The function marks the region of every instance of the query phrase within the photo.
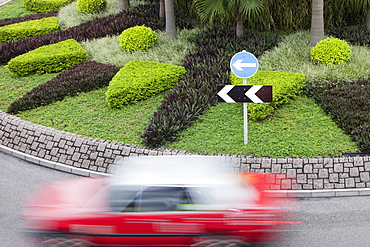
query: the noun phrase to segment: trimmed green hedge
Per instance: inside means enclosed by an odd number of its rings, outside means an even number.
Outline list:
[[[42,13],[59,10],[60,9],[70,3],[74,1],[75,0],[23,0],[24,6],[27,10]]]
[[[7,67],[13,75],[18,76],[25,76],[33,74],[56,73],[64,70],[69,68],[74,65],[82,62],[87,61],[88,57],[86,50],[74,39],[70,39],[54,44],[43,46],[24,54],[16,57],[10,60]]]
[[[76,7],[77,11],[78,11],[81,13],[85,13],[89,14],[96,13],[105,9],[106,8],[107,2],[106,0],[77,0]]]
[[[346,63],[350,59],[352,54],[351,49],[347,42],[343,40],[336,38],[330,37],[325,39],[324,39],[319,42],[312,48],[310,52],[311,58],[319,62],[320,63],[325,64],[336,65]]]
[[[120,46],[123,50],[128,51],[146,50],[154,45],[158,39],[155,32],[150,27],[140,26],[134,26],[136,27],[129,28],[123,31],[120,36]]]
[[[144,100],[165,90],[172,88],[178,81],[181,75],[185,74],[186,70],[182,67],[168,64],[146,61],[132,60],[125,65],[113,78],[110,83],[106,95],[106,100],[110,108],[120,108],[126,105],[138,102],[139,101]]]
[[[59,25],[57,17],[49,17],[40,19],[37,20],[33,20],[12,24],[0,27],[0,43],[3,43],[14,40],[19,40],[37,35],[41,35],[45,34],[59,31]]]
[[[272,71],[258,71],[254,76],[247,79],[247,85],[271,85],[273,93],[273,103],[248,103],[248,116],[250,120],[256,121],[261,120],[267,117],[273,113],[275,109],[284,104],[288,104],[293,99],[303,92],[303,88],[305,87],[306,83],[306,79],[303,74],[295,73]],[[243,85],[243,79],[238,77],[231,73],[231,81],[233,85]]]

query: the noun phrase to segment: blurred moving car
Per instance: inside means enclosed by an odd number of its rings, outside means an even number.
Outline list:
[[[211,156],[142,156],[123,159],[119,166],[119,172],[110,177],[96,178],[80,178],[55,182],[45,185],[35,192],[26,203],[22,214],[30,240],[45,246],[201,246],[242,246],[252,243],[278,241],[283,231],[294,222],[287,221],[286,209],[288,200],[284,204],[276,197],[270,197],[264,185],[264,174],[240,173],[230,171],[230,166],[219,157]]]

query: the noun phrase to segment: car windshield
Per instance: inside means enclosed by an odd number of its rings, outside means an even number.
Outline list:
[[[249,204],[254,201],[253,191],[249,191],[248,189],[241,186],[235,185],[224,185],[222,186],[212,186],[192,187],[188,188],[189,192],[191,195],[194,204],[199,204],[220,205],[245,205]]]

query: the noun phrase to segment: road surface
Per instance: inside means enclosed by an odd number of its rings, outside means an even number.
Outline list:
[[[350,247],[361,247],[370,246],[370,196],[354,197],[318,198],[310,198],[298,200],[292,211],[296,215],[296,219],[304,223],[291,235],[293,239],[291,241],[278,244],[267,245],[269,246],[300,247]],[[11,156],[0,152],[0,166],[1,170],[0,181],[0,246],[5,247],[34,247],[24,241],[20,232],[22,225],[22,220],[18,217],[23,203],[32,190],[46,182],[77,177],[76,175],[66,173],[35,165],[26,161]]]

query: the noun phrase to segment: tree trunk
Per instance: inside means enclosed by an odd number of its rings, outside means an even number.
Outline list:
[[[175,18],[174,9],[174,5],[173,0],[165,0],[165,9],[166,27],[166,36],[169,38],[176,38],[177,34],[176,33]]]
[[[237,19],[236,34],[237,37],[242,37],[244,33],[243,19],[241,14],[239,12],[237,15]]]
[[[130,1],[128,0],[118,0],[118,6],[119,10],[126,10],[130,8]]]
[[[165,17],[165,0],[160,0],[160,4],[159,15],[161,19],[164,19]]]
[[[310,44],[311,46],[315,46],[318,42],[324,38],[324,0],[312,0],[312,14],[311,23],[310,40]]]
[[[370,4],[367,8],[366,22],[366,26],[367,26],[369,30],[370,28]]]

